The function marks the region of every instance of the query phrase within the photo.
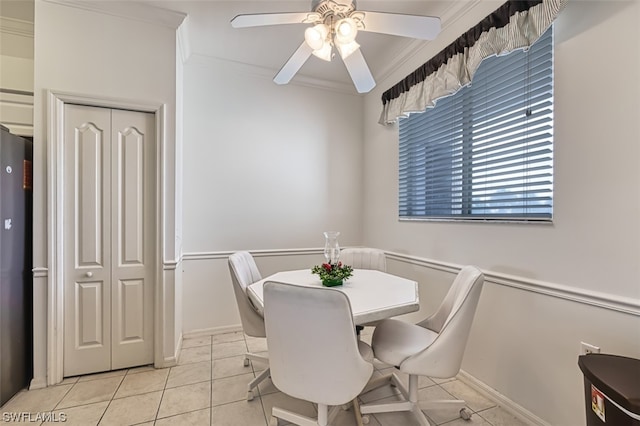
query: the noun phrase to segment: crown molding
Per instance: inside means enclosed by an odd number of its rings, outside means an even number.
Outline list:
[[[181,25],[187,14],[136,2],[103,2],[80,0],[42,0],[47,2],[108,15],[154,24],[176,29]]]
[[[186,63],[191,56],[192,52],[189,34],[189,28],[190,24],[189,17],[187,14],[184,19],[182,23],[177,30],[177,43],[178,53],[183,64]]]
[[[387,66],[377,73],[375,77],[378,83],[385,81],[391,77],[398,68],[400,68],[417,55],[422,50],[429,46],[432,41],[426,41],[414,39],[401,50],[389,61]],[[471,0],[473,1],[455,2],[451,2],[441,16],[442,28],[440,34],[476,7],[482,3],[482,0]]]
[[[7,34],[24,37],[33,38],[34,36],[34,26],[33,22],[26,21],[17,19],[0,16],[0,33]]]

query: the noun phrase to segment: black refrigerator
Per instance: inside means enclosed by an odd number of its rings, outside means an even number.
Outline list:
[[[32,141],[12,134],[5,127],[0,125],[0,406],[4,405],[17,392],[26,387],[32,374],[32,190],[31,162],[32,158]]]

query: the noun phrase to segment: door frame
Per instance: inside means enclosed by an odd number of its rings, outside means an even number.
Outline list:
[[[164,207],[165,197],[162,184],[162,178],[165,174],[164,158],[166,149],[165,130],[166,105],[159,103],[148,103],[116,98],[99,97],[48,90],[49,110],[49,139],[47,147],[47,222],[48,250],[47,259],[49,267],[47,281],[47,385],[57,384],[63,380],[64,329],[64,259],[63,242],[65,237],[63,200],[64,196],[64,105],[70,104],[130,110],[155,114],[156,139],[155,159],[156,163],[155,180],[156,204],[155,257],[153,299],[154,323],[153,330],[154,364],[158,367],[164,366],[165,362],[162,350],[164,346],[164,331],[163,327],[165,318],[164,305],[164,265],[161,245],[164,240]]]

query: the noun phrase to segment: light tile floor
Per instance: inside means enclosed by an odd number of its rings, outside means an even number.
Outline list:
[[[0,425],[20,421],[32,424],[52,424],[65,420],[65,425],[204,425],[227,426],[267,426],[273,405],[315,417],[316,410],[313,404],[292,398],[278,391],[268,378],[261,384],[254,400],[246,402],[246,384],[266,366],[254,363],[248,367],[243,366],[243,355],[247,350],[258,353],[267,351],[265,340],[248,337],[240,332],[186,339],[177,366],[164,369],[155,369],[150,366],[70,378],[57,385],[42,389],[20,392],[0,409]],[[487,398],[457,379],[435,381],[425,377],[420,379],[420,399],[462,398],[474,413],[470,422],[459,419],[457,411],[445,410],[425,411],[435,425],[525,426],[525,422],[514,417]],[[407,413],[385,413],[370,416],[370,426],[412,426],[418,423]],[[397,399],[397,391],[388,385],[361,396],[362,403]],[[334,422],[334,426],[351,426],[356,424],[352,412],[340,410]],[[375,375],[386,374],[394,369],[376,362]],[[372,328],[363,330],[362,339],[370,341]]]

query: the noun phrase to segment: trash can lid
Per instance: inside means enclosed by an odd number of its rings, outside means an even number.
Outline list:
[[[640,360],[626,357],[608,354],[590,354],[579,356],[578,365],[587,379],[610,399],[627,410],[635,414],[640,414]]]

